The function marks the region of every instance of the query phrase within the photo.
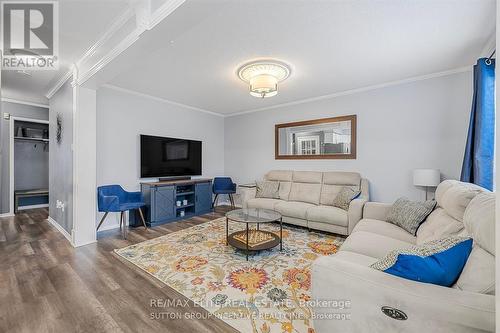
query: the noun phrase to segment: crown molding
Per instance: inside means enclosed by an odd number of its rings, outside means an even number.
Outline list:
[[[114,20],[112,24],[109,27],[101,36],[84,54],[76,63],[76,65],[79,69],[81,65],[89,60],[93,56],[97,53],[98,49],[102,47],[105,43],[111,39],[111,37],[121,29],[127,21],[131,19],[135,14],[132,8],[128,7],[118,18]]]
[[[467,72],[472,71],[472,65],[445,71],[393,81],[339,92],[295,101],[256,109],[249,110],[228,114],[224,114],[196,107],[189,105],[176,102],[159,97],[116,86],[109,84],[102,85],[102,87],[157,101],[213,115],[221,117],[231,117],[253,113],[263,111],[302,104],[334,98],[369,91],[415,82]]]
[[[228,114],[224,117],[231,117],[263,111],[302,104],[334,98],[373,90],[420,81],[466,72],[472,70],[472,65],[450,70],[419,76],[373,85],[355,89],[348,90],[330,94],[309,98],[299,100],[270,106]]]
[[[158,9],[151,15],[148,30],[152,29],[155,26],[168,16],[186,1],[187,0],[168,0]]]
[[[140,38],[140,34],[142,33],[142,29],[136,29],[126,37],[115,47],[88,70],[77,78],[76,82],[79,86],[84,83],[103,68],[114,59],[123,52]]]
[[[76,61],[74,66],[79,67],[84,63],[88,61],[111,37],[134,15],[134,11],[129,7],[123,11],[123,12],[109,27],[97,40],[92,46],[87,49],[80,59]],[[62,86],[66,81],[70,79],[75,69],[71,68],[67,72],[63,73],[59,79],[52,88],[50,88],[45,96],[50,99]]]
[[[150,16],[144,13],[151,11],[148,6],[138,7],[134,10],[130,11],[134,14],[127,16],[127,12],[119,19],[117,24],[113,26],[114,31],[106,35],[108,41],[113,34],[114,34],[134,15],[136,16],[136,28],[123,39],[110,51],[100,59],[97,63],[80,75],[77,79],[77,84],[81,85],[88,80],[113,60],[135,43],[140,37],[143,32],[151,29],[164,19],[186,1],[184,0],[168,0]],[[100,47],[105,43],[103,42]]]
[[[19,104],[26,105],[43,108],[49,108],[49,106],[48,104],[44,104],[27,101],[16,99],[4,97],[2,97],[1,100],[2,102],[6,102]]]
[[[55,93],[73,76],[73,69],[70,69],[60,77],[58,81],[55,84],[47,93],[45,96],[49,99],[52,98]]]
[[[156,101],[192,110],[220,117],[224,117],[224,114],[219,113],[200,108],[180,103],[147,94],[141,93],[136,91],[123,88],[109,84],[105,84],[101,86],[101,87],[110,89],[121,92]]]

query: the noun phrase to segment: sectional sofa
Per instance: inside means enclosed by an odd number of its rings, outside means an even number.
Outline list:
[[[242,191],[242,202],[243,208],[263,208],[278,211],[283,217],[283,222],[318,230],[345,235],[349,235],[362,216],[363,206],[369,199],[369,185],[367,180],[362,178],[359,173],[351,172],[322,172],[306,171],[274,170],[269,172],[263,177],[266,180],[279,182],[279,199],[261,198],[255,198],[255,188],[247,188]],[[352,200],[347,211],[333,206],[332,204],[335,197],[345,185],[361,192],[358,198]]]
[[[341,300],[349,302],[349,306],[343,309],[333,306],[318,306],[314,308],[316,319],[314,324],[317,333],[338,332],[476,332],[494,331],[495,324],[495,194],[475,185],[451,180],[441,182],[436,191],[437,207],[419,228],[416,237],[385,220],[392,205],[379,203],[366,203],[362,220],[357,224],[336,255],[321,257],[314,262],[312,270],[312,294],[314,300]],[[459,278],[451,288],[407,280],[368,267],[392,250],[446,237],[451,235],[468,235],[473,238],[473,249]],[[339,320],[325,320],[333,316]],[[391,314],[399,319],[390,318]]]

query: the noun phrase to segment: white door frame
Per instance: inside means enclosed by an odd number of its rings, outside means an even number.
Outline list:
[[[319,144],[320,142],[319,135],[310,135],[308,136],[301,136],[297,138],[297,142],[300,153],[299,155],[301,155],[301,143],[305,141],[314,141],[316,144],[316,151],[315,155],[321,154],[320,153],[320,149]]]
[[[14,215],[14,139],[15,135],[14,130],[14,121],[22,121],[38,123],[45,124],[49,124],[49,120],[42,120],[38,119],[21,117],[17,117],[11,116],[10,118],[9,131],[9,181],[10,185],[9,194],[9,215]]]

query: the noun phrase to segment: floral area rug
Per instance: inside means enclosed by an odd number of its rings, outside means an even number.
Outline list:
[[[313,232],[288,226],[283,226],[283,250],[279,252],[279,245],[273,249],[252,253],[247,262],[245,253],[226,244],[225,235],[225,217],[124,248],[115,250],[117,254],[158,279],[241,332],[255,332],[259,333],[282,332],[286,333],[299,332],[314,333],[311,303],[311,266],[316,257],[334,254],[343,242],[344,238]],[[279,225],[261,224],[261,230],[267,230],[279,233]],[[241,230],[246,225],[236,222],[229,222],[230,232]]]

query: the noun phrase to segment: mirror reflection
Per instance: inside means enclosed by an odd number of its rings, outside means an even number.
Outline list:
[[[343,158],[355,158],[355,116],[332,118],[276,125],[276,158]]]

